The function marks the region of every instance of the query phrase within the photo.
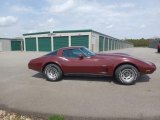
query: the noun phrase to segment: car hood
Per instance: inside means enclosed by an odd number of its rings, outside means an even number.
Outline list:
[[[95,55],[96,58],[103,59],[113,59],[114,61],[114,57],[116,59],[126,59],[135,60],[143,62],[149,62],[142,59],[140,59],[138,58],[125,53],[99,53]]]
[[[111,59],[115,59],[113,58],[120,59],[118,58],[122,59],[120,58],[124,59],[127,59],[134,60],[138,61],[142,63],[151,64],[149,65],[154,64],[152,62],[141,59],[130,55],[125,53],[97,53],[95,57],[101,59],[109,59],[107,58]]]
[[[132,56],[125,53],[98,53],[97,52],[96,57],[130,57]]]

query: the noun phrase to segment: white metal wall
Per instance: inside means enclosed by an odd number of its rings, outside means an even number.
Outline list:
[[[92,50],[92,51],[97,52],[99,52],[99,34],[92,32],[91,35],[91,43],[90,43],[92,47],[91,46]]]
[[[0,51],[2,51],[2,41],[0,41]]]
[[[5,40],[1,39],[0,42],[0,51],[11,51],[11,40]]]

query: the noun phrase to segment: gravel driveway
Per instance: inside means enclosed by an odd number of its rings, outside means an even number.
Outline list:
[[[88,118],[99,118],[122,119],[126,118],[143,119],[155,119],[160,120],[160,54],[156,53],[157,49],[145,48],[131,48],[122,50],[108,51],[111,52],[121,52],[130,54],[139,58],[151,61],[155,63],[158,69],[153,74],[149,75],[142,76],[141,80],[136,83],[135,85],[129,86],[120,85],[112,82],[113,78],[97,77],[96,78],[90,77],[65,77],[62,81],[56,82],[50,82],[46,81],[44,77],[40,73],[27,69],[27,63],[31,59],[42,55],[46,53],[34,52],[0,52],[0,106],[5,106],[9,108],[19,110],[21,111],[51,114],[55,113],[62,114],[69,116]]]

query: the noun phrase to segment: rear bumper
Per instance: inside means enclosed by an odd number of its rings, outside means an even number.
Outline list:
[[[29,62],[28,65],[28,69],[36,70],[35,69],[35,65],[31,62]]]
[[[31,60],[28,64],[28,69],[31,69],[36,71],[41,72],[41,68],[40,65],[35,62]]]
[[[29,62],[28,65],[28,69],[33,69],[31,62]]]

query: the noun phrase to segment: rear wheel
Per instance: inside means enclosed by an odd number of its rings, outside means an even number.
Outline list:
[[[115,72],[115,77],[118,82],[122,84],[129,85],[131,85],[135,83],[135,81],[139,79],[140,75],[139,71],[134,66],[127,64],[126,65],[122,65],[117,68]]]
[[[47,79],[47,80],[55,82],[56,81],[60,80],[62,77],[62,72],[60,68],[58,68],[60,67],[54,64],[48,64],[44,69],[44,73]]]
[[[157,49],[157,52],[160,53],[160,49]]]

